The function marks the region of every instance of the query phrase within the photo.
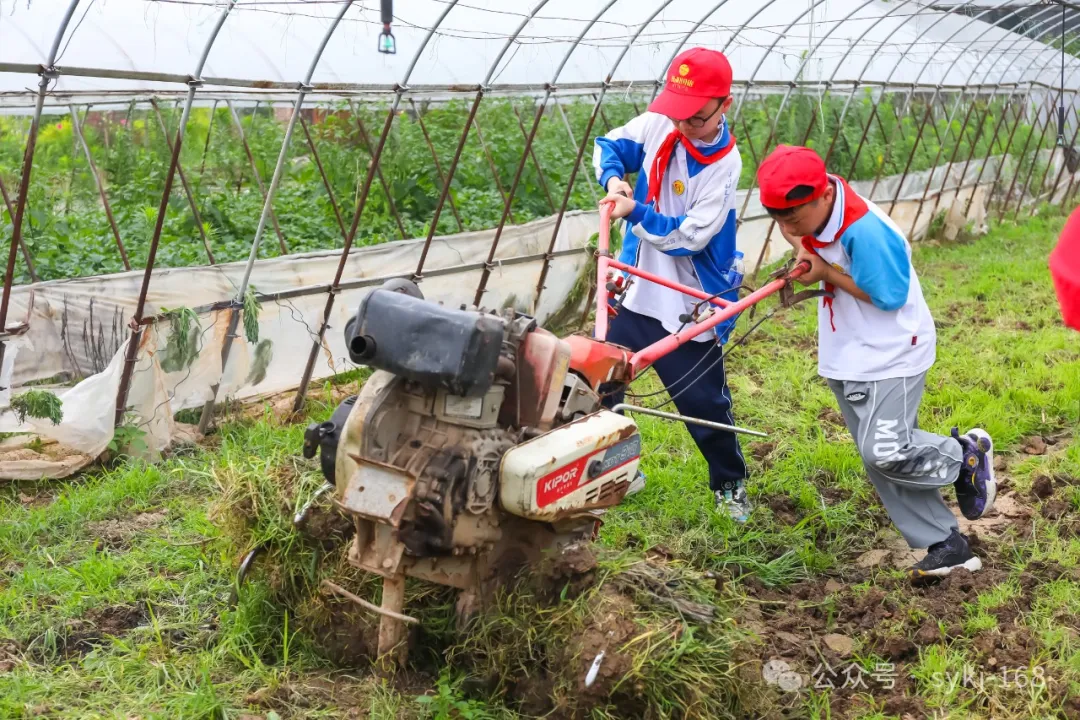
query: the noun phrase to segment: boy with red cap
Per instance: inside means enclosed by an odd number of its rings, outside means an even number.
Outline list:
[[[927,548],[926,556],[908,570],[912,577],[947,575],[953,568],[981,569],[981,560],[973,554],[954,516],[941,497],[940,488],[953,485],[962,514],[971,521],[991,510],[996,492],[990,436],[977,427],[961,436],[954,427],[950,438],[918,429],[917,416],[927,373],[936,358],[936,329],[911,260],[911,246],[894,221],[872,202],[858,195],[842,178],[827,173],[823,160],[811,148],[780,146],[762,162],[757,172],[761,202],[795,251],[797,260],[808,260],[813,268],[798,281],[805,285],[820,281],[829,294],[819,307],[819,371],[835,395],[868,474],[891,519],[912,548]]]
[[[663,89],[644,114],[596,139],[593,162],[598,182],[609,193],[600,203],[613,203],[612,217],[627,220],[620,261],[727,300],[737,300],[736,243],[736,192],[743,165],[726,121],[733,69],[722,52],[695,47],[676,56],[667,73]],[[734,425],[721,348],[735,322],[734,318],[657,361],[654,367],[681,414]],[[611,322],[607,340],[636,351],[685,326],[684,317],[695,312],[695,301],[681,293],[650,282],[631,281]],[[746,465],[735,434],[688,423],[688,430],[708,463],[710,485],[717,507],[726,508],[735,521],[746,521],[750,509],[745,490]],[[638,172],[634,188],[627,183],[626,175]],[[640,490],[644,476],[639,476],[630,489]],[[620,400],[622,393],[608,397],[608,406]]]

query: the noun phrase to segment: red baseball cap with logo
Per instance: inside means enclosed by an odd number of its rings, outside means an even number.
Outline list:
[[[761,204],[767,208],[776,209],[786,209],[810,202],[822,196],[828,185],[825,162],[816,152],[809,148],[800,146],[779,145],[759,166],[757,173]],[[792,194],[794,190],[801,186],[807,186],[812,190],[808,196],[802,193]]]
[[[678,120],[686,120],[694,115],[712,99],[729,97],[733,73],[729,62],[722,52],[699,47],[680,53],[672,62],[667,73],[663,90],[648,107],[650,111]]]

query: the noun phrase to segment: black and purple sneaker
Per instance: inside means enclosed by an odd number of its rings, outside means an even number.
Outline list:
[[[969,520],[975,520],[983,516],[992,509],[996,493],[996,484],[993,467],[992,440],[987,432],[979,428],[972,429],[962,436],[958,433],[958,429],[954,427],[951,435],[963,448],[963,462],[958,479],[954,483],[958,503],[963,514]]]

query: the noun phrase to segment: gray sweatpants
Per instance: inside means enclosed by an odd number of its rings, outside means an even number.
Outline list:
[[[848,428],[854,438],[868,475],[893,523],[912,548],[925,548],[948,537],[958,525],[955,515],[944,503],[939,489],[952,484],[957,479],[962,463],[962,449],[954,438],[918,430],[917,414],[927,377],[923,374],[913,377],[866,382],[827,380],[836,397]]]

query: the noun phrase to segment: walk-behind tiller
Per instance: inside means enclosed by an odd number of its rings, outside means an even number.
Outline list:
[[[809,270],[803,262],[734,303],[641,271],[611,258],[608,245],[611,205],[601,207],[597,273],[595,338],[576,334],[561,339],[511,308],[499,312],[464,306],[454,309],[424,299],[415,283],[393,279],[366,296],[344,330],[351,361],[375,369],[358,395],[345,399],[328,421],[309,426],[305,435],[304,457],[319,455],[334,505],[354,520],[355,532],[348,556],[352,565],[384,577],[380,606],[364,600],[327,581],[324,587],[381,615],[377,654],[396,663],[402,657],[404,626],[417,620],[402,614],[406,576],[459,588],[458,618],[467,618],[498,583],[539,560],[544,552],[595,538],[603,511],[620,503],[638,469],[642,441],[635,422],[622,411],[648,413],[739,433],[761,433],[630,405],[603,408],[601,386],[626,386],[665,354],[775,293],[790,301],[790,281]],[[606,341],[610,294],[621,287],[607,277],[610,269],[673,288],[701,301],[701,311],[681,330],[636,353]]]

